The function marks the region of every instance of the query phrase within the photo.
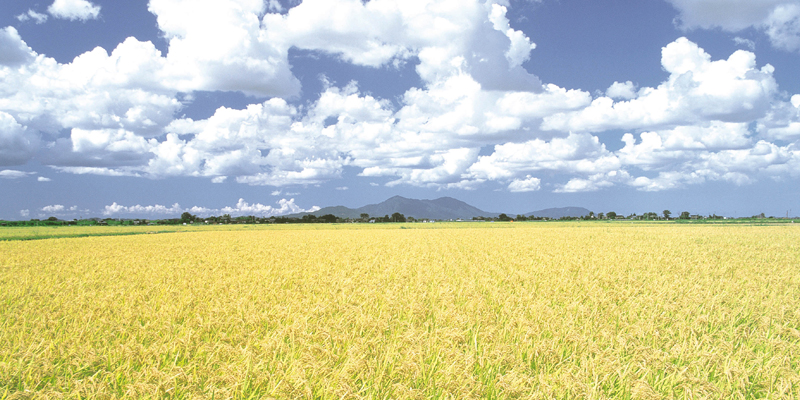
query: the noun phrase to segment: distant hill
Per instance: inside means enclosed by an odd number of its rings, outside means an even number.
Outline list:
[[[580,207],[564,207],[560,208],[551,208],[535,211],[529,213],[523,214],[527,217],[533,216],[538,217],[544,217],[554,219],[558,219],[564,217],[579,217],[589,215],[590,210]]]
[[[297,218],[310,214],[318,217],[324,215],[331,214],[340,218],[360,218],[360,214],[365,213],[373,217],[380,217],[398,212],[407,217],[413,217],[417,219],[435,219],[439,220],[460,219],[470,220],[474,217],[480,216],[489,217],[498,217],[499,213],[486,212],[454,198],[444,197],[433,200],[424,200],[410,199],[399,196],[394,196],[381,203],[368,205],[354,209],[342,206],[326,207],[311,213],[303,213],[290,215],[286,217]]]
[[[407,217],[413,217],[417,219],[453,220],[457,219],[470,220],[474,217],[499,217],[499,213],[483,211],[464,202],[450,197],[444,197],[432,200],[423,200],[411,199],[400,196],[394,196],[381,203],[368,205],[354,209],[343,206],[326,207],[311,213],[302,213],[289,215],[285,217],[294,218],[300,218],[305,215],[313,215],[317,217],[330,214],[340,218],[359,218],[363,212],[372,217],[390,216],[397,212]],[[566,217],[577,217],[588,215],[590,210],[579,207],[565,207],[563,208],[552,208],[526,213],[526,216],[544,217],[555,219]],[[516,214],[507,213],[512,219]]]

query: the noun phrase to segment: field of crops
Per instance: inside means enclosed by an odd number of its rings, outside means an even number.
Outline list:
[[[476,224],[378,225],[234,229],[211,229],[150,235],[92,237],[0,242],[0,399],[13,398],[454,398],[641,398],[800,398],[800,226],[764,226],[652,225],[589,223]]]

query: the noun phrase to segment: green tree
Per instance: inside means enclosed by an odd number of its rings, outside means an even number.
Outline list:
[[[507,214],[503,213],[501,213],[498,218],[499,221],[511,221],[511,219]]]
[[[391,219],[392,222],[406,222],[406,219],[404,215],[398,212],[392,214]]]
[[[669,220],[671,215],[671,211],[669,210],[663,210],[663,215],[665,219]]]
[[[320,217],[319,216],[319,220],[321,220],[326,223],[334,223],[337,221],[337,217],[331,214],[327,214]]]
[[[369,214],[367,213],[361,213],[360,216],[361,221],[364,222],[368,222],[369,220]]]
[[[606,213],[607,218],[612,220],[615,219],[616,219],[617,215],[615,212],[611,211],[611,212]]]
[[[688,211],[684,211],[680,214],[679,219],[684,220],[690,219],[690,214]]]

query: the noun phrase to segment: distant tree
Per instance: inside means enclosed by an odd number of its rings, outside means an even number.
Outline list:
[[[598,213],[597,218],[599,219],[603,219],[605,218],[605,214],[601,212],[602,213]]]
[[[337,221],[337,217],[331,214],[327,214],[317,218],[320,220],[321,220],[326,223],[334,223]]]
[[[516,220],[519,221],[527,221],[527,217],[525,215],[519,214],[516,216]]]
[[[406,219],[404,215],[398,212],[392,214],[391,219],[392,222],[406,222]]]
[[[367,213],[361,213],[360,216],[360,218],[362,222],[366,222],[369,221],[369,214]]]
[[[611,212],[606,213],[607,218],[610,219],[616,219],[617,215],[615,212],[611,211]]]
[[[180,219],[182,223],[185,223],[192,222],[197,218],[196,216],[191,214],[188,212],[184,212],[183,214],[182,212]]]
[[[590,211],[588,216],[590,219],[594,219],[595,217],[594,212],[592,211]]]
[[[498,220],[501,221],[511,221],[511,219],[507,214],[503,213],[502,213],[498,216]]]
[[[669,210],[663,210],[663,212],[662,212],[665,219],[669,220],[671,215],[671,211]]]
[[[690,219],[690,214],[688,211],[684,211],[680,214],[679,219],[684,220]]]
[[[57,217],[53,216],[50,217],[46,220],[49,221],[53,221],[53,222],[58,220]]]

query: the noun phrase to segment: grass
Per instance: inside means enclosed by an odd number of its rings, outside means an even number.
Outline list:
[[[620,398],[799,398],[800,386],[800,229],[793,226],[738,226],[563,223],[555,224],[460,224],[390,225],[206,228],[166,235],[117,236],[0,242],[0,398],[54,397],[77,398]]]

